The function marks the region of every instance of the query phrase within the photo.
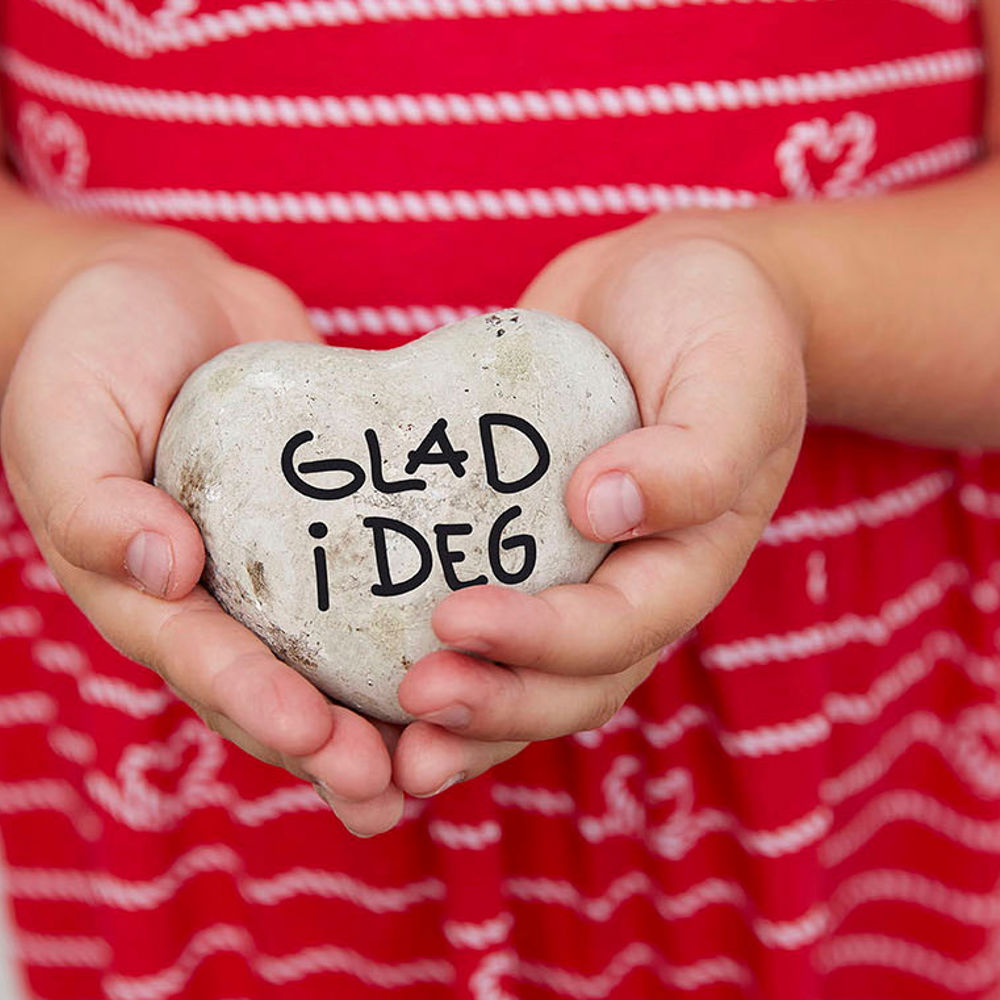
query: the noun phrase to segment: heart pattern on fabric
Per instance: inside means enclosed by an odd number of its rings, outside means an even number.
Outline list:
[[[674,861],[684,857],[701,837],[712,832],[734,830],[735,822],[733,815],[717,809],[696,805],[693,779],[689,768],[673,767],[662,775],[644,779],[639,760],[631,756],[621,756],[614,761],[601,785],[604,808],[603,815],[583,815],[579,821],[580,834],[589,842],[598,843],[619,836],[638,836],[643,838],[650,849],[660,856]]]
[[[678,859],[686,854],[701,835],[702,829],[701,818],[706,814],[706,810],[695,810],[694,787],[691,772],[684,767],[676,767],[646,783],[646,794],[649,801],[656,804],[656,811],[661,813],[647,835],[647,840],[656,852],[665,858]]]
[[[197,10],[199,0],[166,0],[148,11],[142,11],[135,5],[125,0],[105,0],[105,10],[125,28],[135,28],[141,26],[143,22],[151,22],[161,26],[166,26],[192,14]]]
[[[219,803],[220,791],[226,791],[218,782],[218,773],[225,759],[225,748],[222,740],[196,719],[187,719],[163,742],[136,743],[127,747],[121,755],[114,779],[95,771],[88,775],[87,784],[91,797],[123,822],[137,830],[167,829],[179,817],[196,808]]]
[[[794,198],[809,199],[821,195],[829,197],[842,197],[850,193],[853,187],[863,176],[876,150],[876,123],[870,116],[857,112],[850,112],[834,125],[825,119],[817,118],[793,125],[776,150],[775,159],[783,184]]]
[[[127,795],[152,801],[164,802],[173,797],[189,797],[194,789],[214,781],[223,758],[222,749],[217,737],[196,720],[188,720],[175,731],[167,742],[132,745],[122,756],[118,769],[118,774]]]
[[[21,140],[24,169],[30,179],[42,190],[70,189],[77,190],[83,187],[90,162],[85,136],[79,126],[63,112],[48,113],[41,105],[28,101],[19,109],[18,130]]]
[[[950,749],[948,756],[956,769],[975,791],[984,799],[994,799],[1000,796],[1000,706],[993,703],[986,703],[967,709],[958,717],[951,732]]]
[[[603,813],[599,815],[585,815],[579,819],[579,831],[588,842],[598,843],[615,836],[640,834],[646,827],[647,823],[645,806],[629,786],[630,779],[640,777],[641,764],[637,758],[630,756],[621,756],[615,759],[601,782],[601,790],[604,807]]]

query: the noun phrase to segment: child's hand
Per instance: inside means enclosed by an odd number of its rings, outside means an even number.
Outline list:
[[[284,285],[260,272],[235,264],[205,242],[176,232],[150,232],[115,245],[65,284],[30,333],[13,372],[0,423],[4,463],[12,490],[42,551],[69,595],[118,649],[152,668],[217,731],[257,757],[324,786],[324,796],[347,826],[366,835],[392,827],[401,815],[402,795],[390,782],[390,759],[383,737],[373,725],[345,708],[333,706],[304,678],[274,658],[262,642],[225,613],[198,584],[204,557],[199,531],[178,503],[149,483],[157,439],[167,408],[189,372],[212,356],[240,342],[272,338],[315,339],[302,305]]]
[[[687,632],[721,600],[740,572],[780,498],[795,462],[807,413],[801,326],[761,268],[742,252],[716,239],[684,235],[670,219],[656,218],[625,230],[577,245],[546,268],[525,294],[522,305],[553,311],[579,321],[601,336],[624,364],[638,397],[643,427],[603,446],[579,464],[567,488],[566,504],[573,523],[585,536],[619,543],[587,584],[553,587],[535,596],[495,586],[468,588],[450,596],[435,610],[434,629],[444,644],[481,654],[493,663],[448,651],[432,654],[410,668],[398,691],[403,707],[423,720],[405,729],[395,752],[395,782],[410,794],[430,794],[454,776],[470,777],[515,754],[525,743],[601,726],[653,668],[659,649]]]

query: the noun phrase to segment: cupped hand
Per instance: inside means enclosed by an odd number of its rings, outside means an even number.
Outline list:
[[[739,574],[780,499],[797,458],[806,415],[802,326],[795,306],[754,259],[724,239],[660,216],[624,230],[576,245],[549,265],[528,288],[520,304],[557,313],[582,323],[600,336],[623,363],[638,398],[642,427],[595,450],[575,470],[564,497],[569,516],[582,535],[616,544],[588,584],[556,586],[532,596],[496,585],[468,588],[450,595],[437,608],[432,622],[438,638],[451,649],[430,655],[411,667],[398,690],[402,706],[421,720],[404,730],[394,753],[395,783],[410,794],[426,795],[485,770],[536,741],[596,727],[608,720],[653,668],[662,647],[687,633],[722,599]]]
[[[205,557],[199,532],[178,502],[150,484],[157,438],[168,407],[189,372],[215,354],[238,343],[265,339],[316,340],[301,302],[281,283],[257,270],[236,264],[204,240],[172,230],[144,230],[105,248],[62,287],[30,332],[12,373],[0,420],[3,460],[10,487],[39,546],[67,593],[111,643],[126,655],[153,668],[212,728],[259,758],[311,781],[348,828],[366,836],[394,826],[402,813],[403,795],[392,782],[389,749],[397,734],[334,704],[291,668],[277,660],[260,640],[224,612],[198,583]]]

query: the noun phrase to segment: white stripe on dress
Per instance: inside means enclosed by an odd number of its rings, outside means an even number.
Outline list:
[[[841,69],[750,79],[659,83],[611,87],[434,94],[429,93],[337,96],[233,94],[143,88],[84,78],[45,66],[9,49],[2,52],[3,71],[16,83],[40,96],[89,111],[129,118],[214,125],[304,128],[439,125],[472,125],[503,122],[566,121],[728,111],[766,107],[809,105],[957,82],[974,78],[984,71],[982,51],[966,47]]]
[[[87,0],[35,0],[40,4],[108,46],[132,57],[147,57],[158,52],[176,52],[229,41],[264,32],[329,28],[367,23],[547,16],[612,12],[630,12],[687,7],[767,6],[776,4],[830,2],[826,0],[266,0],[214,12],[188,13],[165,4],[161,18],[146,17],[127,7],[108,11]],[[960,22],[975,5],[975,0],[900,0],[946,22]]]

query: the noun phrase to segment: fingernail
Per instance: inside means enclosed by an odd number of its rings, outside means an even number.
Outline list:
[[[464,705],[456,704],[419,716],[423,720],[448,729],[461,729],[467,726],[472,719],[472,711]]]
[[[161,597],[165,595],[169,582],[173,559],[171,547],[167,539],[161,534],[148,531],[142,531],[135,535],[130,541],[125,554],[125,569],[145,592]]]
[[[415,795],[414,798],[429,798],[439,795],[451,787],[464,780],[466,777],[466,772],[460,772],[446,779],[438,788],[431,792],[423,795]]]
[[[642,521],[644,512],[642,496],[632,476],[619,472],[601,474],[591,487],[587,497],[586,508],[592,531],[598,538],[608,541],[616,540],[636,528]]]

